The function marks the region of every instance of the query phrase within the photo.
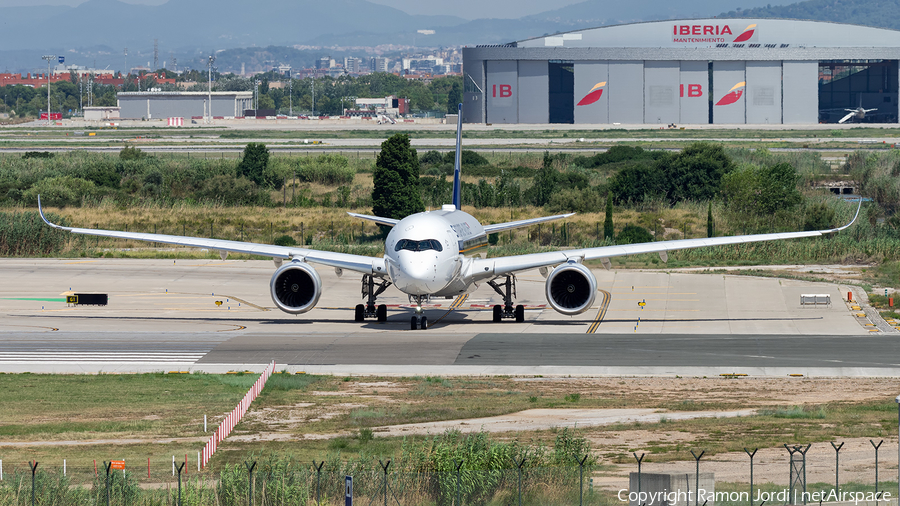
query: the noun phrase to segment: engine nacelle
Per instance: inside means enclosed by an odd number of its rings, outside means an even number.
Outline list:
[[[580,314],[590,309],[596,299],[597,285],[596,279],[591,270],[579,263],[569,262],[554,269],[548,276],[545,287],[546,298],[551,307],[560,313],[567,315],[575,315]]]
[[[322,283],[317,271],[310,265],[305,262],[294,260],[277,269],[270,282],[270,290],[272,299],[278,308],[285,312],[293,314],[300,314],[311,310],[317,303],[321,294]]]

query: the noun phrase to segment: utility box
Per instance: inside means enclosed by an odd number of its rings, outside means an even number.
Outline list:
[[[638,481],[638,473],[632,471],[629,478],[629,506],[702,506],[705,502],[707,506],[715,506],[715,481],[714,472],[699,473],[699,486],[700,494],[698,499],[697,491],[698,485],[696,473],[640,473],[640,487]]]

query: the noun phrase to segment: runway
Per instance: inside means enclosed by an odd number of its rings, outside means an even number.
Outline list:
[[[409,310],[401,293],[390,289],[382,300],[390,306],[388,323],[353,323],[351,307],[359,296],[359,280],[320,269],[326,288],[318,308],[296,317],[273,310],[267,292],[272,262],[129,260],[6,260],[0,269],[7,286],[0,288],[0,372],[98,373],[102,372],[259,370],[272,359],[291,372],[401,376],[437,374],[646,375],[708,376],[734,373],[755,376],[900,376],[900,335],[871,331],[841,299],[840,287],[830,284],[728,275],[595,270],[599,285],[610,297],[598,296],[594,309],[576,317],[564,317],[544,305],[543,280],[536,272],[519,276],[519,300],[528,307],[525,323],[492,323],[489,308],[497,296],[482,287],[464,301],[436,300],[425,310],[430,321],[439,322],[427,331],[409,331]],[[110,305],[105,307],[67,307],[59,296],[76,291],[110,293]],[[829,308],[799,308],[800,293],[830,293],[835,303]]]

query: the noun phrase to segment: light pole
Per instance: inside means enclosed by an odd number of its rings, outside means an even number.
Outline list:
[[[55,55],[45,55],[41,57],[48,62],[47,85],[47,98],[48,102],[47,106],[48,116],[48,127],[51,126],[50,103],[51,98],[50,91],[50,74],[51,62],[57,58]]]
[[[290,107],[289,111],[289,116],[292,116],[292,81],[293,83],[292,74],[292,68],[289,68],[289,101]]]
[[[312,115],[315,116],[315,85],[314,87],[315,81],[315,73],[314,71],[311,81],[311,85],[312,93],[311,91],[312,99]]]
[[[207,123],[211,123],[212,118],[211,109],[211,72],[213,64],[215,61],[215,56],[210,55],[208,59],[208,74],[209,78],[208,93],[208,118]]]
[[[343,104],[345,99],[348,100],[352,100],[350,101],[356,100],[357,97],[355,96],[344,96],[346,97],[342,97],[342,114],[345,115],[346,115],[346,110]]]

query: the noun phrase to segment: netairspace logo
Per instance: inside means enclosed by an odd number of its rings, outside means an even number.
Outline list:
[[[697,501],[704,502],[708,501],[745,502],[749,502],[750,498],[749,492],[725,491],[713,492],[700,488],[695,497],[695,492],[678,490],[673,491],[639,492],[620,489],[617,495],[618,501],[635,503],[647,506],[678,506],[682,504],[688,506]],[[779,491],[768,492],[760,490],[756,490],[755,504],[763,501],[784,504],[794,504],[820,502],[852,502],[856,505],[869,502],[877,503],[881,502],[888,503],[892,500],[892,492],[851,492],[832,490],[809,491],[803,492],[797,489],[793,490],[793,501],[790,500],[792,494],[790,489],[784,489]]]

